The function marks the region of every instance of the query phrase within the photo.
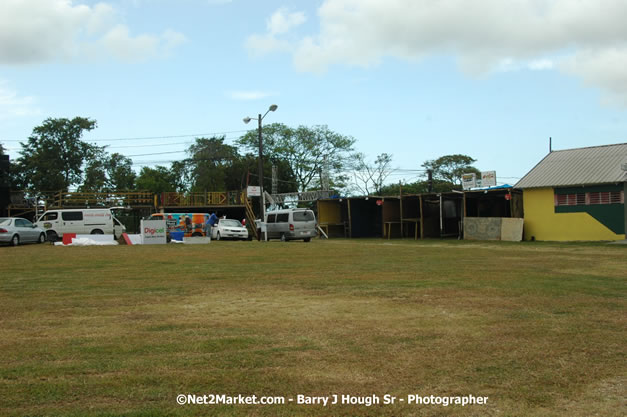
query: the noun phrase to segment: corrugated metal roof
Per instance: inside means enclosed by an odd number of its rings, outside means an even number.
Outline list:
[[[622,170],[621,165],[627,163],[627,143],[619,144],[553,151],[543,159],[515,185],[515,188],[531,188],[616,183],[627,181],[627,171]]]

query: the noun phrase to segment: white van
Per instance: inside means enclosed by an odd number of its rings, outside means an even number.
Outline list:
[[[267,212],[265,216],[265,220],[268,239],[279,239],[282,241],[293,240],[297,240],[301,239],[308,242],[317,235],[316,226],[316,220],[313,211],[306,209],[284,209]]]
[[[53,242],[61,239],[64,233],[89,234],[113,234],[115,239],[122,235],[126,230],[125,226],[113,215],[110,209],[59,209],[57,210],[48,210],[41,215],[35,224],[39,227],[43,228],[46,232],[48,240]]]

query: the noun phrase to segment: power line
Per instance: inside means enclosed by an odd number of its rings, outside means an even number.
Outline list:
[[[136,145],[129,145],[115,146],[103,145],[109,149],[133,148],[142,147],[148,147],[165,146],[186,145],[190,145],[194,143],[193,141],[183,141],[185,142],[162,143],[158,144]],[[226,138],[226,137],[222,139],[228,141],[239,139],[239,137],[232,137]]]
[[[128,155],[123,155],[126,157],[138,157],[145,156],[160,155],[178,153],[182,153],[187,152],[187,150],[183,150],[181,151],[170,151],[166,152],[148,153],[144,154]]]
[[[235,131],[214,132],[204,133],[186,134],[161,136],[139,137],[113,138],[103,138],[87,140],[87,141],[92,142],[120,141],[137,140],[143,140],[166,139],[181,138],[188,137],[211,136],[217,136],[237,133],[241,133],[248,132],[248,130],[237,130]],[[1,139],[0,141],[5,142],[21,142],[26,140],[29,138],[17,140],[17,139],[9,140],[11,139]]]

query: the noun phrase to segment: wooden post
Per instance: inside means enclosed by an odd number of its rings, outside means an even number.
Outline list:
[[[627,201],[624,201],[624,229],[625,234],[626,238],[625,240],[627,240]],[[624,184],[623,199],[624,200],[627,198],[627,180]]]
[[[420,194],[419,197],[419,204],[420,224],[420,238],[423,239],[424,239],[424,226],[423,209],[423,205],[422,194]]]
[[[350,199],[347,199],[348,211],[349,232],[349,238],[352,238],[352,227],[351,214]]]
[[[439,195],[439,203],[440,223],[440,239],[444,233],[443,214],[443,195],[441,192]]]
[[[402,193],[402,184],[399,180],[399,202],[400,222],[400,228],[401,238],[405,237],[404,236],[403,219],[403,212]]]

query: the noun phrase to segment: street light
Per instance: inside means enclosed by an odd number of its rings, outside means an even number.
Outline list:
[[[272,104],[263,116],[260,113],[257,118],[246,117],[242,120],[247,124],[252,120],[258,120],[259,151],[259,182],[261,197],[261,222],[265,221],[264,220],[265,208],[265,199],[263,185],[263,153],[262,130],[262,121],[268,113],[268,112],[272,111],[272,112],[276,111],[278,107],[276,104]]]

